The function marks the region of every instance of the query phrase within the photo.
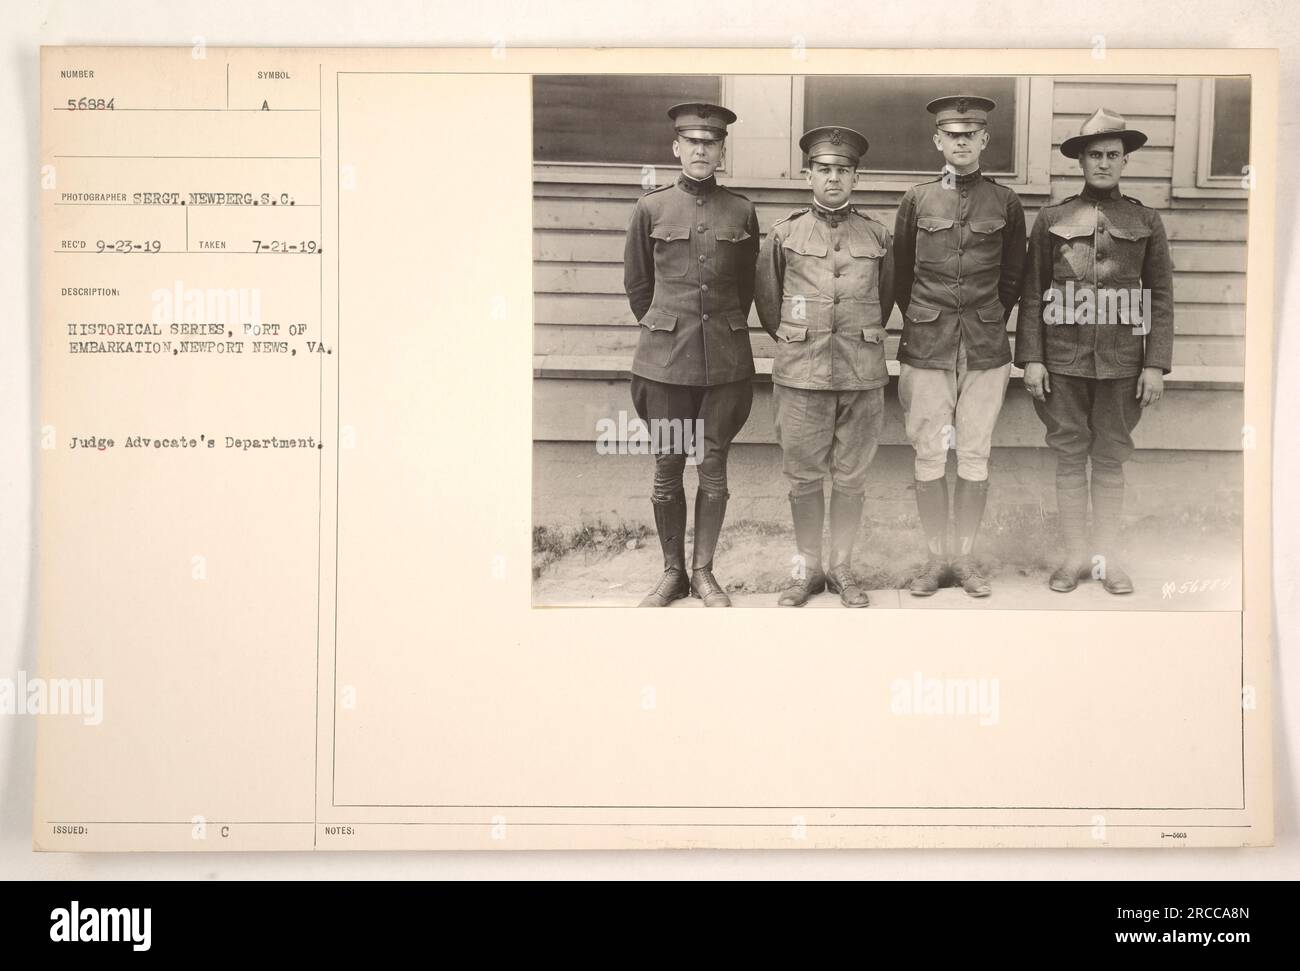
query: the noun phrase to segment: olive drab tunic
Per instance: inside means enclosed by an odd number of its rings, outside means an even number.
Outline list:
[[[712,386],[743,380],[755,374],[748,330],[748,315],[753,301],[754,271],[759,242],[759,229],[753,205],[743,196],[717,184],[714,178],[696,182],[682,175],[672,184],[652,190],[638,200],[627,232],[624,263],[625,286],[630,306],[642,327],[633,361],[632,373],[649,380],[675,385]]]
[[[1016,346],[1016,363],[1044,363],[1050,372],[1088,378],[1119,378],[1136,376],[1144,366],[1171,370],[1174,331],[1172,269],[1167,238],[1159,214],[1116,189],[1099,193],[1086,187],[1082,193],[1040,210],[1030,240]],[[1047,308],[1046,294],[1053,293],[1059,301],[1069,297],[1075,307],[1098,306],[1097,291],[1127,292],[1127,299],[1106,300],[1115,312],[1081,320]],[[1131,298],[1134,291],[1148,290],[1151,297],[1140,318]]]
[[[1019,298],[1025,250],[1025,225],[1023,209],[1015,193],[977,171],[966,175],[950,175],[911,187],[901,201],[896,220],[894,243],[897,299],[905,319],[898,360],[918,368],[955,369],[959,335],[967,353],[967,367],[975,371],[999,367],[1012,361],[1006,323]]]
[[[776,339],[773,380],[776,384],[799,389],[848,391],[876,389],[888,384],[884,326],[893,303],[892,262],[889,233],[883,225],[848,207],[832,211],[818,206],[799,210],[774,225],[760,252],[756,283],[756,309],[764,329]]]

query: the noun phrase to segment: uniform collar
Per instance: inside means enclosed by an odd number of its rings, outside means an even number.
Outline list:
[[[718,187],[715,175],[703,180],[696,180],[691,178],[683,172],[678,175],[677,185],[685,191],[694,195],[708,195]]]
[[[943,172],[951,175],[956,184],[960,186],[966,186],[982,179],[982,170],[978,168],[972,172],[963,175],[957,173],[947,165],[945,165]]]
[[[839,208],[833,209],[826,207],[814,199],[812,209],[815,216],[830,225],[835,226],[844,221],[852,211],[851,206],[848,201]]]
[[[1115,186],[1108,190],[1097,190],[1085,183],[1080,195],[1082,199],[1092,202],[1096,202],[1110,200],[1117,200],[1123,197],[1118,185]]]

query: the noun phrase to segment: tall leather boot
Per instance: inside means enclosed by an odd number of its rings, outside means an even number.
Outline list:
[[[640,607],[666,607],[674,601],[688,596],[690,592],[685,562],[686,501],[684,492],[665,500],[652,499],[656,527],[663,555],[664,571],[657,585],[640,603]]]
[[[731,607],[731,600],[712,574],[713,559],[727,504],[727,494],[716,495],[699,488],[696,495],[695,510],[695,527],[690,584],[691,595],[702,600],[705,607]]]
[[[1118,564],[1124,493],[1124,481],[1122,471],[1117,474],[1098,473],[1095,464],[1091,485],[1094,526],[1093,535],[1095,545],[1102,556],[1102,573],[1101,578],[1104,590],[1112,594],[1131,594],[1134,589],[1131,578]]]
[[[955,577],[968,595],[978,598],[990,596],[992,590],[987,580],[980,572],[973,553],[975,541],[985,511],[989,482],[985,480],[980,481],[968,480],[959,476],[953,503],[956,535],[956,556],[952,565]]]
[[[1070,592],[1077,588],[1079,578],[1087,575],[1089,563],[1087,535],[1088,486],[1086,475],[1066,480],[1058,478],[1056,486],[1060,528],[1060,540],[1065,552],[1065,561],[1053,571],[1049,579],[1049,588],[1057,592]]]
[[[826,586],[832,592],[839,594],[843,606],[853,608],[869,606],[869,597],[854,576],[851,561],[853,548],[859,531],[864,500],[862,496],[850,496],[832,490],[830,509],[831,558],[826,577]]]
[[[812,595],[823,592],[826,588],[826,578],[822,564],[823,533],[825,522],[825,497],[822,489],[812,493],[789,497],[798,553],[801,558],[801,568],[788,587],[781,592],[777,606],[802,607]]]
[[[932,596],[942,584],[947,568],[947,535],[949,512],[949,502],[946,478],[941,477],[931,481],[915,480],[916,501],[927,546],[927,561],[922,573],[913,579],[909,585],[910,591],[914,596]]]

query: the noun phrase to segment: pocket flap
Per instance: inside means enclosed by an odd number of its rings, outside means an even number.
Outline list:
[[[998,323],[1002,321],[1004,316],[1004,309],[1000,302],[988,306],[980,308],[977,312],[979,318],[982,322],[989,323]]]
[[[652,229],[650,234],[652,238],[659,239],[668,242],[689,239],[690,231],[689,226],[655,225]]]
[[[720,227],[715,229],[715,236],[718,241],[737,243],[750,238],[750,234],[742,227]]]
[[[675,331],[678,317],[655,308],[651,308],[640,320],[640,325],[652,331]]]
[[[915,322],[931,322],[939,318],[940,310],[921,306],[915,303],[910,304],[905,316],[909,319]]]
[[[1049,233],[1058,237],[1068,240],[1092,235],[1094,231],[1093,226],[1080,224],[1053,224],[1048,229]]]
[[[748,329],[748,321],[745,315],[737,310],[735,311],[726,311],[723,315],[724,320],[732,331],[740,331]]]
[[[984,234],[990,234],[1001,230],[1006,224],[1005,218],[992,218],[988,219],[971,220],[969,223],[970,229],[974,232]]]
[[[884,247],[872,237],[865,236],[863,237],[850,237],[848,244],[849,251],[852,257],[857,258],[878,259],[884,256],[885,252]]]
[[[885,338],[885,332],[883,328],[877,327],[871,327],[869,328],[863,328],[862,333],[864,341],[875,344],[879,344],[883,342]]]
[[[933,217],[919,217],[917,221],[918,228],[923,231],[932,232],[950,229],[954,224],[954,220],[945,218]]]
[[[798,254],[822,258],[828,255],[828,249],[825,241],[810,236],[803,239],[789,239],[782,241],[783,248]]]
[[[1109,230],[1113,236],[1130,241],[1148,238],[1152,233],[1152,229],[1144,226],[1132,227],[1124,227],[1111,225]]]
[[[779,325],[778,331],[776,337],[778,341],[787,342],[794,342],[805,341],[808,329],[806,326],[799,326],[782,321]]]

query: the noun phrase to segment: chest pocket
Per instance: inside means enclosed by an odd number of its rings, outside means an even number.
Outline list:
[[[1108,229],[1114,251],[1114,275],[1116,283],[1136,283],[1140,280],[1142,266],[1145,258],[1147,242],[1152,233],[1152,229],[1143,225],[1131,226],[1121,226],[1109,225]]]
[[[966,255],[978,266],[995,266],[1001,264],[1003,233],[1006,222],[1005,218],[970,219],[968,226],[970,231]]]
[[[882,245],[871,236],[851,236],[848,242],[848,248],[851,256],[857,259],[879,259],[884,256],[885,251]]]
[[[821,323],[823,296],[830,281],[829,248],[826,240],[805,229],[801,228],[781,243],[785,256],[785,299],[782,311],[783,318],[818,327]]]
[[[1053,248],[1053,279],[1058,280],[1085,280],[1090,278],[1093,264],[1093,243],[1094,227],[1090,225],[1076,224],[1055,224],[1049,227],[1049,234],[1052,238]]]
[[[843,285],[835,290],[842,296],[855,301],[865,300],[869,304],[874,304],[878,300],[880,261],[885,255],[885,247],[863,229],[849,236],[846,247],[851,258],[842,272],[844,278],[838,282]],[[868,310],[873,318],[879,314],[878,306]]]
[[[940,217],[919,217],[917,221],[916,248],[916,262],[921,263],[941,263],[948,259],[955,248],[951,239],[954,220]]]
[[[691,258],[690,245],[690,226],[656,225],[651,230],[651,237],[654,241],[654,258],[656,275],[665,278],[683,278],[689,271]]]
[[[750,246],[745,243],[752,237],[744,227],[719,227],[714,230],[714,237],[716,241],[714,271],[721,277],[734,279],[747,256],[751,261],[754,257]]]
[[[804,234],[799,237],[788,238],[781,243],[786,252],[802,256],[824,258],[828,252],[828,247],[826,241],[810,234]]]

